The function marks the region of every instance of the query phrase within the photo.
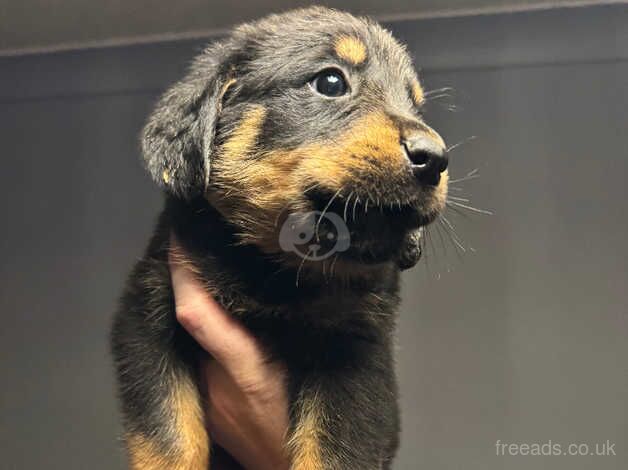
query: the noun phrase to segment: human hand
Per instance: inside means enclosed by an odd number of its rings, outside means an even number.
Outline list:
[[[212,357],[202,363],[201,377],[208,402],[206,417],[209,434],[213,442],[220,446],[248,470],[282,470],[291,467],[284,446],[285,437],[288,427],[288,404],[285,375],[280,363],[268,363],[260,345],[245,327],[227,313],[210,297],[185,261],[185,256],[176,243],[171,243],[169,262],[174,293],[177,319],[188,332]]]

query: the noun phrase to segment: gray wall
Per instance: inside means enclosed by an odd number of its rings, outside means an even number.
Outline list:
[[[97,2],[81,0],[0,0],[0,55],[35,49],[77,48],[95,44],[145,41],[155,37],[173,36],[199,36],[199,32],[221,31],[234,25],[269,13],[312,4],[322,4],[332,7],[346,9],[383,18],[402,18],[421,16],[448,15],[473,12],[495,12],[499,10],[547,8],[553,6],[610,3],[616,3],[623,0],[386,0],[325,0],[314,2],[310,0],[257,0],[253,1],[215,0],[177,0],[175,9],[173,3],[166,0],[110,0]]]
[[[425,262],[404,277],[404,300],[400,320],[398,361],[403,405],[403,439],[396,469],[624,469],[628,467],[628,368],[628,270],[626,261],[628,153],[625,138],[628,115],[628,7],[600,7],[562,11],[394,23],[391,28],[411,46],[429,88],[454,87],[455,113],[446,108],[453,100],[433,100],[427,115],[451,144],[475,134],[477,138],[454,151],[452,165],[454,178],[479,167],[481,178],[455,185],[479,207],[493,210],[495,216],[448,214],[466,245],[474,248],[459,256],[445,234],[433,229]],[[117,297],[129,269],[144,247],[161,201],[138,162],[137,133],[157,93],[178,76],[201,43],[188,42],[0,59],[0,211],[3,227],[0,243],[0,452],[6,469],[123,469],[106,334]],[[496,455],[495,441],[509,443],[584,443],[615,442],[616,457],[517,457]]]

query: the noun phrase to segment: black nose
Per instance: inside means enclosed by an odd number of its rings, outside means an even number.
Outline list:
[[[403,140],[403,146],[408,157],[412,165],[412,170],[417,179],[422,183],[428,185],[438,185],[440,181],[440,175],[448,168],[448,158],[446,150],[438,141],[426,136],[420,136]]]

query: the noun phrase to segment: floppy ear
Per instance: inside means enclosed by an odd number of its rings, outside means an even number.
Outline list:
[[[225,66],[227,54],[225,45],[217,44],[207,50],[195,60],[187,76],[164,93],[144,128],[141,141],[142,151],[146,167],[158,185],[173,194],[187,199],[204,194],[209,182],[214,136],[224,93],[234,81],[229,75],[229,69]]]

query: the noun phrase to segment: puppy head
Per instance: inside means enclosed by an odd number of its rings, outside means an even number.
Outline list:
[[[309,214],[313,211],[336,213],[346,225],[351,240],[343,256],[356,260],[379,262],[392,257],[408,231],[432,221],[444,207],[447,190],[447,161],[444,142],[422,119],[423,91],[405,49],[385,30],[373,22],[333,10],[317,7],[271,16],[235,29],[228,38],[210,47],[195,60],[188,75],[163,96],[143,133],[143,150],[148,169],[161,186],[181,198],[206,197],[236,229],[242,242],[255,244],[268,253],[283,253],[279,237],[283,223],[298,214]],[[325,223],[315,229],[325,231]]]

